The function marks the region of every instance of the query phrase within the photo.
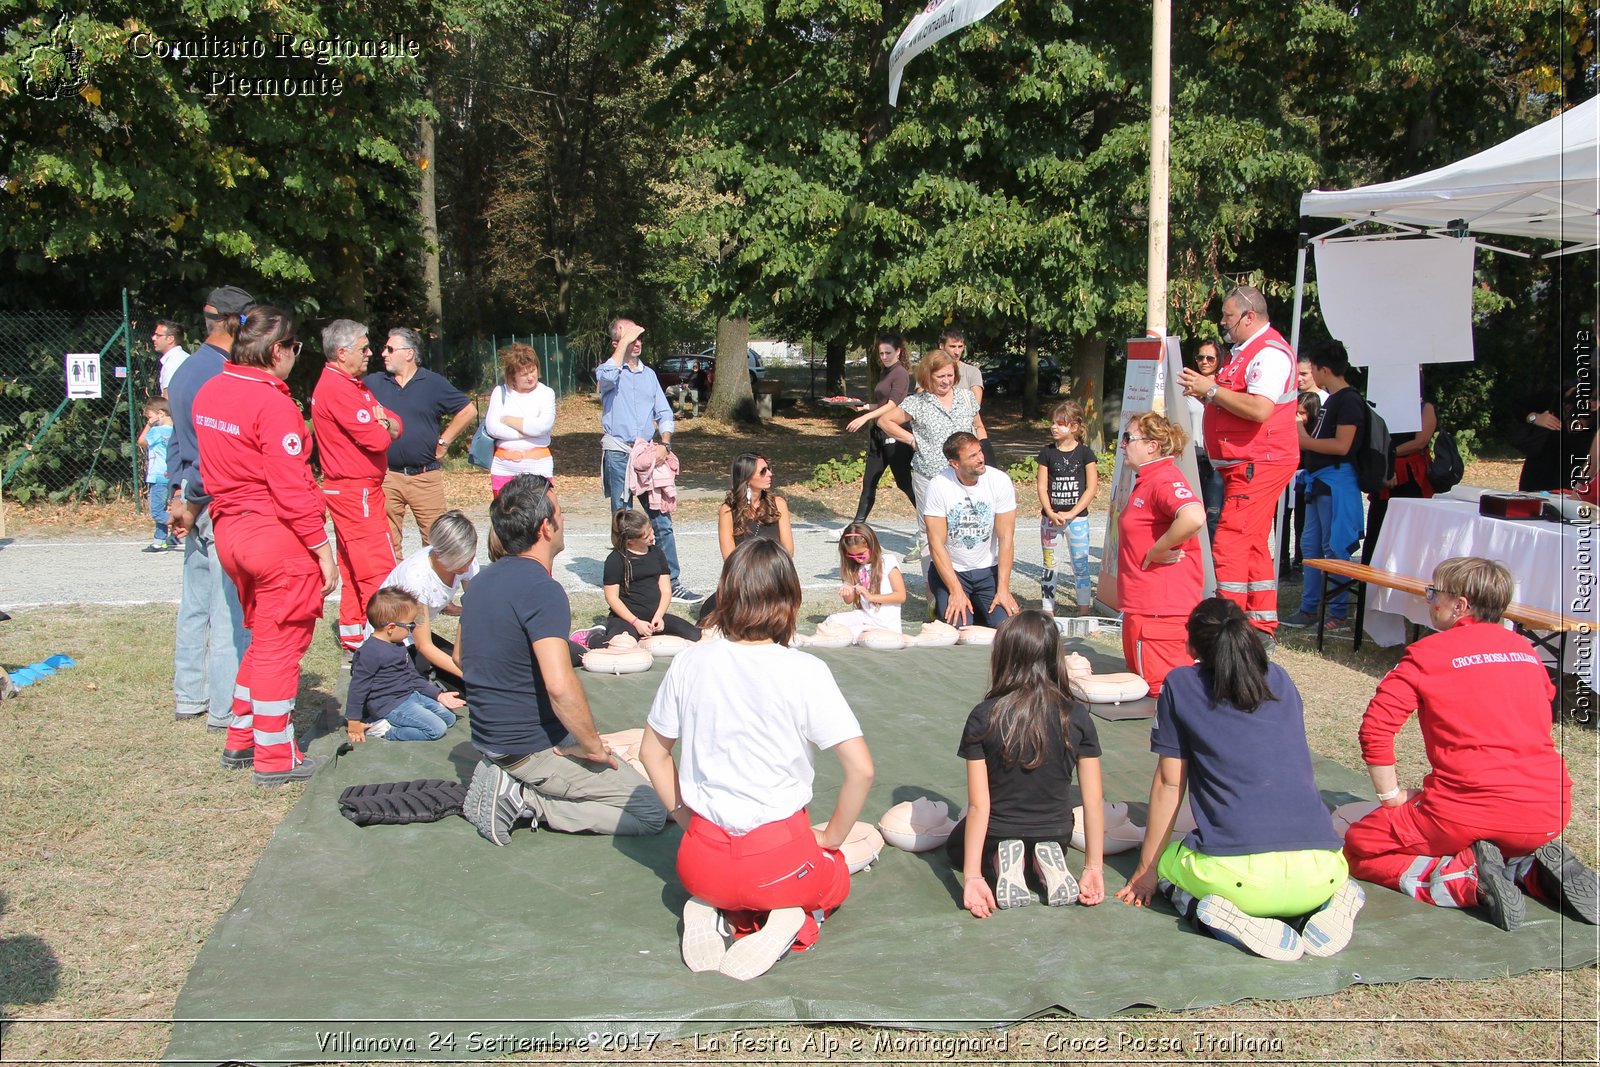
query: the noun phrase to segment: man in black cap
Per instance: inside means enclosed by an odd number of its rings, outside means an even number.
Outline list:
[[[183,579],[175,644],[174,667],[175,717],[180,721],[199,721],[203,716],[212,730],[225,731],[231,722],[237,669],[250,640],[236,588],[215,556],[212,525],[201,474],[192,406],[200,387],[223,371],[245,312],[255,303],[251,296],[237,287],[225,286],[212,290],[203,309],[208,332],[205,342],[175,372],[168,389],[174,427],[169,463],[171,527],[175,533],[185,533]]]

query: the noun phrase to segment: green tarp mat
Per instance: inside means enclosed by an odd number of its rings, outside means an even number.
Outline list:
[[[1336,958],[1267,962],[1193,932],[1165,908],[1031,906],[978,921],[959,909],[959,881],[938,852],[918,855],[887,848],[874,868],[855,877],[850,900],[826,925],[816,951],[789,958],[748,984],[685,969],[678,954],[678,917],[684,897],[673,872],[678,829],[647,839],[574,836],[518,829],[507,848],[492,847],[460,817],[424,825],[358,828],[340,815],[336,797],[348,785],[432,777],[468,779],[477,760],[464,721],[437,743],[366,742],[317,775],[267,847],[239,899],[204,945],[178,1001],[168,1062],[294,1062],[396,1058],[482,1059],[554,1045],[570,1052],[723,1031],[762,1022],[846,1022],[925,1029],[994,1028],[1052,1012],[1100,1017],[1144,1006],[1172,1009],[1329,994],[1354,983],[1395,983],[1420,978],[1489,979],[1541,968],[1573,968],[1596,960],[1596,931],[1530,901],[1527,926],[1510,936],[1470,914],[1430,906],[1372,887],[1352,945]],[[923,795],[964,804],[964,769],[955,753],[963,720],[986,686],[987,649],[959,647],[880,653],[855,648],[822,653],[862,723],[876,761],[876,782],[863,817],[873,822],[893,803]],[[1098,722],[1107,798],[1132,801],[1141,823],[1154,762],[1148,750],[1149,721]],[[603,731],[641,726],[665,665],[622,678],[584,674],[585,688]],[[1365,774],[1319,759],[1317,779],[1330,808],[1370,792]],[[818,757],[816,817],[827,817],[840,779],[837,762],[825,752]],[[1137,860],[1132,852],[1106,858],[1108,891],[1119,889]],[[1096,669],[1121,669],[1100,653]]]

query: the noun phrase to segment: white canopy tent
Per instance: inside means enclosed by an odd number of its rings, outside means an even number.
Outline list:
[[[1301,216],[1344,218],[1352,223],[1370,221],[1402,229],[1442,229],[1455,232],[1530,237],[1559,242],[1563,247],[1550,255],[1594,249],[1600,245],[1600,196],[1600,100],[1597,96],[1513,138],[1459,162],[1411,177],[1342,191],[1313,190],[1302,197]]]

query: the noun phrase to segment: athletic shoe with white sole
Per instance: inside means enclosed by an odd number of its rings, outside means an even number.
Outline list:
[[[1196,909],[1196,922],[1218,939],[1241,948],[1263,958],[1282,961],[1297,961],[1305,953],[1301,936],[1286,923],[1278,919],[1248,915],[1226,898],[1216,895],[1201,897]]]
[[[1472,849],[1476,863],[1478,903],[1487,910],[1491,922],[1501,929],[1509,932],[1517,929],[1524,921],[1526,904],[1522,892],[1507,871],[1503,855],[1497,846],[1488,841],[1477,841]]]
[[[263,787],[276,787],[289,783],[309,780],[321,766],[314,757],[304,756],[298,763],[288,770],[267,772],[257,770],[252,772],[252,784]]]
[[[477,764],[463,804],[463,815],[485,839],[498,846],[504,846],[509,843],[512,826],[523,813],[523,799],[521,785],[497,764],[485,758]]]
[[[1025,849],[1022,841],[1015,839],[1007,839],[999,842],[996,853],[997,877],[994,892],[998,909],[1008,909],[1026,906],[1032,903],[1033,899],[1025,881]]]
[[[1079,885],[1069,871],[1066,859],[1058,842],[1044,841],[1034,844],[1034,857],[1039,874],[1045,886],[1045,902],[1047,906],[1066,906],[1076,903],[1079,897]]]
[[[1365,892],[1355,880],[1347,879],[1340,888],[1319,910],[1312,914],[1300,932],[1306,956],[1330,957],[1344,949],[1353,937],[1355,917],[1364,905],[1366,898]]]
[[[791,950],[795,936],[804,924],[806,911],[798,906],[771,911],[765,925],[758,931],[735,942],[724,954],[719,967],[721,974],[746,982],[767,972],[774,964]]]
[[[1600,880],[1595,872],[1580,861],[1560,840],[1550,842],[1533,852],[1534,875],[1549,897],[1566,904],[1576,916],[1586,923],[1593,925],[1600,923]]]
[[[719,970],[727,951],[729,937],[724,919],[718,910],[700,899],[691,897],[685,905],[683,913],[683,931],[681,943],[682,957],[690,970],[696,972]]]
[[[691,604],[697,604],[705,600],[705,596],[688,588],[680,582],[672,585],[671,592],[671,600],[676,603]]]

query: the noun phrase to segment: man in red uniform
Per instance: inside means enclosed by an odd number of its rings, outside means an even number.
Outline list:
[[[1268,321],[1265,298],[1255,287],[1241,286],[1230,292],[1223,302],[1222,327],[1233,359],[1213,377],[1186,367],[1179,373],[1184,392],[1205,402],[1204,431],[1207,456],[1223,478],[1224,500],[1213,548],[1218,594],[1239,604],[1252,624],[1271,640],[1277,629],[1277,584],[1270,534],[1278,500],[1293,477],[1300,459],[1296,420],[1295,358],[1287,343]]]
[[[339,644],[353,653],[365,639],[365,606],[397,563],[389,532],[383,488],[389,443],[402,432],[401,418],[381,406],[362,382],[371,352],[366,325],[338,318],[322,331],[323,349],[327,362],[312,395],[312,421],[323,478],[322,491],[334,525],[339,571],[342,581],[338,630]]]
[[[292,718],[300,681],[300,660],[309,645],[325,599],[337,582],[336,566],[324,527],[324,501],[309,470],[305,423],[285,384],[300,348],[287,312],[259,304],[247,313],[224,371],[201,386],[192,406],[202,477],[210,494],[218,559],[237,587],[252,640],[237,670],[232,720],[221,762],[225,769],[253,768],[255,785],[274,786],[311,777],[316,764],[296,746]]]
[[[1380,806],[1348,829],[1344,846],[1351,876],[1386,886],[1440,907],[1482,907],[1501,929],[1514,930],[1524,918],[1524,892],[1556,906],[1566,904],[1584,923],[1600,923],[1600,885],[1595,874],[1556,839],[1571,817],[1571,779],[1551,736],[1550,703],[1555,691],[1542,660],[1527,639],[1498,625],[1513,592],[1512,577],[1503,565],[1484,559],[1460,556],[1440,563],[1426,592],[1433,626],[1440,631],[1412,644],[1370,701],[1360,728],[1360,744]],[[1395,764],[1395,736],[1416,711],[1430,769],[1420,789],[1401,789]]]

